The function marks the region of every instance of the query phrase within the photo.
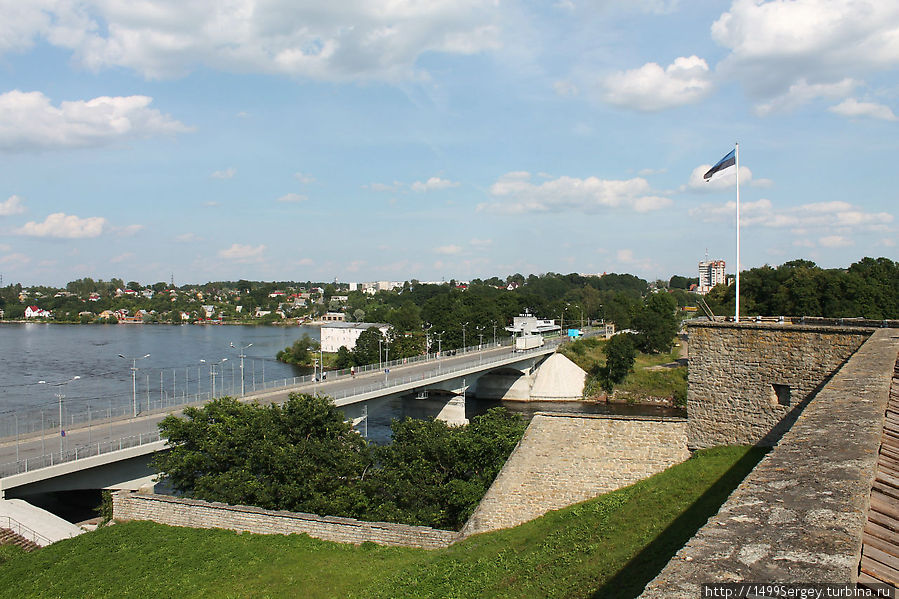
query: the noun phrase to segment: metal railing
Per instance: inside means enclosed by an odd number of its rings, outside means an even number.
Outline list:
[[[339,400],[452,374],[475,367],[511,361],[531,354],[540,353],[564,343],[565,337],[547,338],[545,345],[527,350],[514,350],[514,357],[507,354],[494,355],[486,359],[481,352],[499,347],[510,347],[515,341],[506,339],[496,343],[477,345],[444,352],[442,356],[431,354],[394,360],[366,366],[327,372],[327,382],[389,370],[393,367],[432,362],[438,363],[436,368],[417,375],[391,377],[386,372],[384,380],[335,393],[326,393],[329,397]],[[89,432],[95,424],[98,431],[115,423],[132,422],[132,431],[126,436],[106,441],[90,442],[75,447],[50,452],[37,456],[0,464],[0,478],[154,442],[161,440],[155,421],[146,420],[142,424],[150,429],[134,435],[131,404],[113,411],[111,407],[107,408],[105,418],[92,420],[90,410],[86,420],[78,420],[74,415],[66,420],[66,424],[87,424]],[[140,412],[142,416],[167,414],[187,405],[206,402],[212,398],[210,393],[190,395],[188,401],[159,402],[154,409],[152,400],[148,411]],[[313,375],[270,381],[244,396],[258,395],[263,392],[276,392],[315,382]],[[479,359],[443,368],[443,359],[460,355],[475,354]],[[45,433],[57,434],[59,424],[49,421],[50,426],[38,431],[43,442]],[[16,439],[17,453],[20,440],[34,440],[38,438],[34,431],[26,437],[17,431]]]
[[[53,543],[50,539],[43,535],[26,526],[9,516],[0,516],[0,528],[9,530],[18,535],[40,546],[45,546]]]

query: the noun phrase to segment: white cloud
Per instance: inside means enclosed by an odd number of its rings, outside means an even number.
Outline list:
[[[819,238],[818,242],[822,247],[833,248],[847,247],[853,245],[853,242],[845,237],[840,235],[831,235]]]
[[[13,253],[0,257],[0,264],[14,265],[23,265],[27,264],[31,262],[31,258],[25,254],[19,253]]]
[[[865,117],[894,122],[899,120],[890,107],[882,104],[867,102],[860,102],[854,98],[848,98],[836,106],[831,106],[828,110],[837,114],[848,117]]]
[[[282,203],[298,203],[307,201],[308,197],[304,195],[293,193],[289,193],[277,198],[276,201]]]
[[[145,226],[137,224],[129,225],[123,227],[119,227],[115,229],[116,234],[120,237],[129,237],[134,235],[143,230]]]
[[[10,251],[12,248],[13,247],[8,244],[0,244],[0,251],[7,252],[5,251]]]
[[[605,102],[617,106],[644,112],[653,112],[696,102],[707,96],[713,88],[708,65],[705,60],[694,55],[689,57],[679,57],[670,65],[663,69],[659,64],[652,62],[644,64],[641,68],[611,74],[604,79],[602,84],[603,90],[602,97]]]
[[[182,243],[189,243],[203,240],[193,232],[189,232],[176,236],[175,240]]]
[[[461,253],[462,249],[459,245],[446,245],[434,248],[434,252],[439,254],[448,255],[455,255]]]
[[[315,182],[315,178],[308,174],[300,172],[296,172],[293,176],[298,181],[303,184],[307,184]]]
[[[755,106],[755,112],[760,116],[766,116],[775,112],[789,112],[801,106],[818,98],[836,98],[845,97],[862,83],[858,81],[848,78],[832,83],[824,83],[810,84],[803,78],[790,86],[786,92],[771,99]]]
[[[85,101],[63,101],[57,106],[52,105],[50,99],[40,92],[24,92],[14,90],[0,95],[0,150],[13,151],[92,147],[107,145],[130,139],[186,132],[190,128],[155,109],[148,108],[153,99],[146,96],[100,97]]]
[[[349,0],[338,3],[298,3],[291,0],[198,0],[190,2],[134,2],[130,0],[71,0],[67,2],[31,0],[43,4],[42,9],[4,10],[4,24],[0,26],[0,48],[18,51],[33,44],[36,37],[74,52],[74,60],[93,70],[114,67],[131,68],[149,78],[179,77],[199,66],[236,72],[274,73],[323,80],[406,80],[422,76],[415,67],[420,56],[426,53],[473,54],[500,48],[502,13],[497,3],[474,0],[436,0],[429,2],[372,2]]]
[[[799,206],[777,210],[769,199],[761,199],[757,201],[741,202],[741,226],[758,226],[770,228],[790,228],[794,233],[804,235],[813,229],[825,229],[831,233],[847,234],[851,232],[872,231],[882,230],[893,221],[893,215],[883,212],[866,212],[861,208],[847,202],[836,201],[804,204]],[[690,215],[705,222],[724,222],[732,220],[735,214],[735,201],[729,201],[723,204],[708,204],[690,210]]]
[[[29,236],[69,239],[84,238],[94,238],[103,234],[108,222],[104,217],[97,217],[80,218],[76,216],[62,213],[55,213],[47,216],[43,222],[30,221],[16,231],[17,234]]]
[[[493,245],[493,239],[484,239],[472,238],[469,242],[470,245],[476,248],[485,248]]]
[[[702,177],[713,166],[707,163],[694,168],[686,185],[680,187],[680,191],[697,191],[701,192],[718,191],[736,188],[736,169],[732,167],[716,173],[707,181]],[[769,179],[754,179],[751,171],[748,167],[741,165],[739,170],[741,187],[748,185],[755,187],[769,187],[774,183]]]
[[[9,216],[26,212],[22,200],[22,198],[16,195],[12,195],[6,200],[0,203],[0,216]]]
[[[218,251],[218,255],[222,258],[240,263],[257,263],[263,261],[263,254],[266,248],[266,245],[253,246],[234,243],[229,248]]]
[[[131,252],[127,252],[109,259],[110,263],[121,263],[129,260],[133,258],[135,254]]]
[[[564,176],[537,184],[531,182],[531,175],[526,172],[510,172],[498,179],[489,189],[496,202],[478,204],[478,211],[485,211],[517,214],[521,213],[577,211],[592,213],[607,209],[624,208],[642,212],[660,209],[673,204],[669,198],[653,195],[650,185],[645,179],[637,178],[626,180],[605,180],[594,177],[583,179]]]
[[[460,183],[451,181],[437,177],[430,177],[427,181],[423,182],[417,181],[411,184],[411,189],[416,192],[422,192],[445,189],[454,187],[458,187]]]
[[[757,98],[768,98],[790,95],[789,90],[795,86],[833,85],[864,73],[891,69],[899,65],[899,3],[891,1],[849,0],[802,0],[762,2],[758,0],[734,0],[730,8],[710,27],[713,39],[732,53],[718,65],[718,70],[741,80],[751,95]]]
[[[371,183],[363,186],[363,188],[370,189],[374,191],[381,192],[391,192],[396,191],[402,187],[402,183],[396,181],[391,184],[375,183]]]
[[[226,168],[228,169],[213,172],[211,175],[212,178],[219,179],[230,179],[235,177],[237,170],[233,167]]]

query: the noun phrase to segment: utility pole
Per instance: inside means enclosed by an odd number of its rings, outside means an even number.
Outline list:
[[[251,343],[245,346],[238,347],[231,341],[230,347],[235,349],[239,349],[240,364],[241,380],[241,396],[245,396],[244,375],[244,361],[245,355],[243,351],[254,345]]]
[[[133,408],[133,417],[137,417],[136,390],[136,373],[138,370],[136,367],[136,361],[140,359],[145,359],[150,357],[150,353],[137,357],[127,357],[122,354],[118,354],[119,357],[123,359],[132,361],[132,365],[131,369],[132,375],[132,386]]]

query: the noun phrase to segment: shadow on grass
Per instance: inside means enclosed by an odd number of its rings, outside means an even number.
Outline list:
[[[684,546],[719,508],[768,451],[768,449],[755,447],[750,450],[726,472],[696,501],[679,516],[648,545],[612,577],[605,582],[593,595],[593,599],[618,598],[633,598],[641,594],[644,588],[665,566],[680,548]]]

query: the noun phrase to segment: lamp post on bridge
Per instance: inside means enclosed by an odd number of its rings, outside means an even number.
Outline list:
[[[43,380],[38,381],[39,384],[47,384],[58,389],[55,393],[55,395],[58,401],[59,411],[59,450],[60,460],[62,460],[64,455],[64,442],[65,432],[63,426],[63,400],[65,399],[65,395],[62,391],[61,387],[81,378],[80,376],[75,376],[70,379],[56,383],[48,383],[47,381]]]
[[[466,328],[469,323],[470,322],[464,322],[466,323],[462,323],[463,343],[462,350],[464,355],[465,352],[466,354]]]
[[[132,361],[132,365],[131,369],[132,375],[132,386],[133,408],[133,417],[137,417],[136,390],[136,374],[137,370],[136,365],[137,360],[149,358],[150,354],[149,353],[142,356],[136,357],[127,357],[122,354],[118,354],[118,357],[123,359]]]
[[[208,362],[204,359],[199,360],[202,363],[207,363],[210,365],[211,387],[211,399],[215,399],[215,389],[216,367],[222,364],[228,360],[228,358],[224,358],[217,362]]]
[[[248,344],[249,345],[237,347],[232,341],[230,344],[231,348],[239,350],[240,363],[241,381],[241,396],[245,395],[244,378],[244,361],[245,355],[243,351],[253,346],[253,342]]]

